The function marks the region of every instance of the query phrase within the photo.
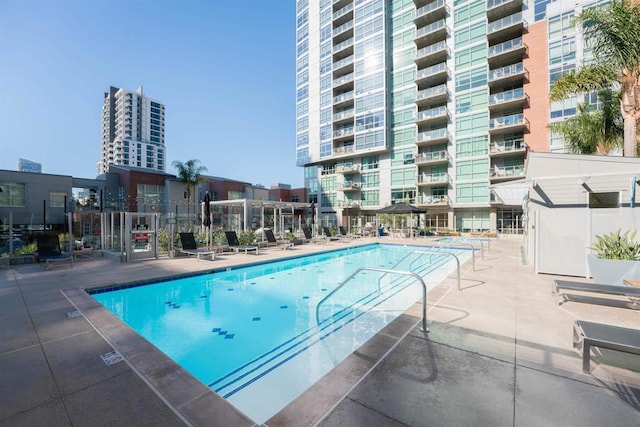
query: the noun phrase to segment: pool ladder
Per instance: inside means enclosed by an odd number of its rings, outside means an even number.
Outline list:
[[[412,272],[372,267],[361,267],[356,270],[341,283],[332,291],[316,304],[316,321],[318,325],[320,324],[319,311],[321,305],[335,293],[362,271],[372,271],[381,272],[387,274],[397,274],[407,276],[411,276],[417,280],[422,286],[422,324],[421,331],[428,332],[428,329],[426,324],[427,320],[426,308],[427,298],[427,292],[426,285],[421,277],[415,273]],[[381,293],[381,281],[378,279],[378,293]]]

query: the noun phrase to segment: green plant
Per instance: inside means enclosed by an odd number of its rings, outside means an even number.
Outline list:
[[[632,232],[628,230],[622,233],[620,229],[617,231],[602,235],[595,235],[596,240],[594,245],[589,248],[596,251],[596,257],[603,259],[628,260],[640,260],[640,242],[635,242],[636,230]]]
[[[252,231],[243,231],[238,234],[238,240],[241,245],[251,245],[255,240],[255,233]]]

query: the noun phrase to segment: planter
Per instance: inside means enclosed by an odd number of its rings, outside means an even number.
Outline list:
[[[622,285],[622,280],[640,274],[640,261],[602,259],[593,254],[588,254],[587,261],[590,274],[596,283],[607,284],[613,284]]]
[[[301,245],[303,244],[303,240],[301,239],[295,239],[291,241],[294,245],[294,246],[297,245]]]

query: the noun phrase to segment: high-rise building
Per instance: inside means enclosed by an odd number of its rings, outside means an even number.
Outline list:
[[[131,166],[161,171],[165,171],[166,167],[165,128],[165,106],[159,102],[143,95],[142,86],[134,92],[123,88],[110,87],[109,92],[104,93],[104,100],[102,111],[101,156],[97,168],[98,175],[107,172],[110,164]]]
[[[25,159],[19,158],[18,161],[18,171],[23,172],[42,173],[42,167],[41,163],[39,163]]]
[[[575,113],[575,100],[549,106],[548,90],[556,77],[576,65],[576,57],[582,57],[582,41],[571,19],[583,0],[572,2],[533,0],[529,6],[524,0],[297,0],[296,53],[296,146],[297,164],[304,167],[309,200],[319,204],[321,218],[331,225],[355,219],[355,214],[374,217],[376,210],[395,202],[408,202],[427,209],[425,226],[469,231],[496,230],[504,232],[521,230],[522,201],[505,200],[491,190],[495,185],[523,177],[527,151],[563,151],[562,141],[550,136],[547,127],[550,120]]]

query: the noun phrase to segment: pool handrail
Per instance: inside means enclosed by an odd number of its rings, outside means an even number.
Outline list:
[[[427,319],[426,309],[427,295],[426,285],[421,277],[415,273],[406,271],[388,269],[373,267],[362,267],[357,269],[341,283],[321,300],[320,300],[316,306],[316,323],[320,325],[319,313],[319,309],[322,304],[336,292],[346,284],[354,277],[362,271],[366,270],[387,273],[399,274],[408,276],[412,276],[418,280],[422,287],[422,324],[421,331],[428,332],[428,329],[426,325]],[[378,292],[380,292],[380,281],[378,281]]]
[[[450,252],[437,251],[431,250],[417,250],[411,253],[426,254],[431,254],[448,255],[454,257],[456,261],[457,265],[457,270],[456,268],[457,276],[457,290],[459,291],[461,290],[460,267],[460,261],[457,255]],[[415,258],[410,265],[410,269],[413,270],[412,266],[414,261],[415,261],[419,258]]]
[[[472,257],[472,261],[473,271],[476,271],[475,264],[475,252],[476,248],[470,243],[461,242],[453,243],[451,244],[453,245],[445,245],[439,243],[439,242],[435,242],[438,244],[432,245],[432,247],[437,247],[450,248],[455,247],[461,245],[466,245],[470,247],[471,249]],[[481,251],[482,249],[482,244],[481,246]]]

